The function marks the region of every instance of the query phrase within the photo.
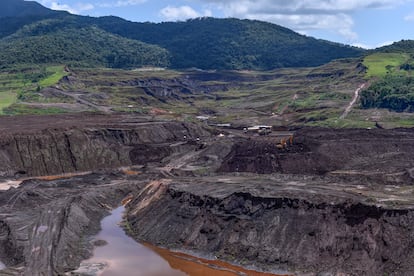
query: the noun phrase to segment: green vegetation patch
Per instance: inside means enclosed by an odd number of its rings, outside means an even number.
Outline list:
[[[402,112],[406,111],[409,112],[414,112],[414,77],[400,76],[394,76],[390,75],[381,79],[370,86],[370,87],[361,92],[361,104],[363,108],[387,108],[393,111]]]
[[[63,77],[68,75],[69,74],[65,71],[65,67],[61,65],[57,66],[50,66],[46,68],[46,71],[48,75],[47,77],[39,81],[39,86],[42,88],[54,85],[58,83],[60,79],[64,78]]]
[[[60,108],[54,107],[41,107],[43,108],[28,105],[15,103],[3,109],[3,114],[8,115],[36,115],[55,114],[59,114],[67,112],[66,110]]]
[[[104,31],[94,26],[83,27],[82,24],[72,21],[73,17],[70,17],[59,20],[47,20],[41,21],[25,26],[17,32],[10,36],[0,40],[0,60],[2,60],[1,66],[6,67],[15,64],[27,63],[38,64],[49,64],[54,63],[90,67],[138,68],[144,66],[150,66],[165,67],[169,65],[169,55],[168,51],[157,46],[148,44],[135,40],[127,39]]]
[[[394,74],[400,72],[400,67],[404,64],[410,59],[410,55],[405,53],[376,53],[365,57],[363,63],[368,69],[366,75],[368,77],[383,77],[389,74]]]
[[[4,114],[3,111],[3,109],[15,103],[17,98],[15,93],[11,92],[2,91],[1,93],[0,91],[0,114]]]
[[[6,108],[17,102],[49,102],[50,100],[42,96],[38,91],[42,88],[56,84],[63,76],[67,75],[63,65],[15,65],[6,69],[0,70],[0,114],[10,114],[10,111],[5,111]],[[13,113],[18,113],[16,109]]]

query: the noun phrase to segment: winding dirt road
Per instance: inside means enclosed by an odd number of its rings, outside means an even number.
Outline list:
[[[361,90],[365,88],[367,84],[365,83],[363,84],[362,84],[355,90],[354,95],[351,101],[343,113],[340,117],[340,119],[344,119],[350,112],[358,99],[359,95],[361,91]]]

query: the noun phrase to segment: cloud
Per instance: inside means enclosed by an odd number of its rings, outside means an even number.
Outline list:
[[[353,31],[354,22],[352,15],[355,11],[370,9],[386,9],[395,7],[411,0],[313,0],[248,0],[199,0],[209,4],[222,11],[225,16],[232,17],[264,20],[285,26],[301,33],[307,33],[313,30],[327,30],[338,34],[345,38],[350,42],[355,42],[358,38],[357,34]]]
[[[165,19],[169,21],[186,20],[184,19],[195,18],[205,16],[212,16],[212,12],[209,10],[204,10],[202,14],[193,9],[192,7],[188,6],[183,6],[177,7],[171,6],[167,6],[160,11],[160,15]]]
[[[410,14],[409,14],[406,16],[404,18],[405,21],[414,21],[414,12]]]
[[[369,45],[361,43],[353,43],[352,46],[358,47],[366,49],[374,49],[393,44],[396,41],[384,41],[386,42],[382,42],[374,46],[373,45]]]
[[[56,10],[60,10],[67,11],[73,14],[80,14],[81,12],[91,10],[95,8],[93,4],[89,3],[84,3],[80,2],[75,4],[75,5],[62,4],[55,1],[49,0],[44,0],[40,1],[40,3],[45,6],[51,9]]]
[[[147,0],[120,0],[113,2],[108,2],[96,4],[100,7],[104,8],[121,7],[134,6],[142,4],[147,2]]]
[[[49,6],[49,8],[53,9],[54,10],[62,10],[67,11],[73,14],[78,14],[79,12],[73,8],[66,4],[60,4],[56,2],[51,2]]]

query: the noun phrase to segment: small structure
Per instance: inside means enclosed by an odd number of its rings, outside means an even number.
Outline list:
[[[261,135],[266,135],[272,132],[272,126],[264,125],[257,125],[255,126],[254,126],[247,128],[247,132],[253,132],[257,133]]]
[[[231,124],[229,123],[222,123],[214,125],[217,127],[226,128],[230,128],[231,126]]]
[[[201,121],[206,121],[210,119],[210,116],[209,116],[199,115],[201,116],[196,116],[197,119]]]

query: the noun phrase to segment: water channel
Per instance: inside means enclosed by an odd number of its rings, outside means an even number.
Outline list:
[[[92,267],[102,269],[96,274],[104,276],[114,275],[155,276],[205,276],[209,275],[222,276],[248,275],[255,276],[274,276],[275,274],[264,273],[248,270],[238,267],[216,260],[210,260],[200,259],[186,254],[174,252],[148,245],[144,245],[137,242],[125,234],[124,230],[119,226],[124,210],[124,206],[113,210],[111,214],[102,220],[101,224],[102,230],[95,238],[96,241],[107,241],[104,245],[95,248],[93,257],[83,262],[81,267]]]

